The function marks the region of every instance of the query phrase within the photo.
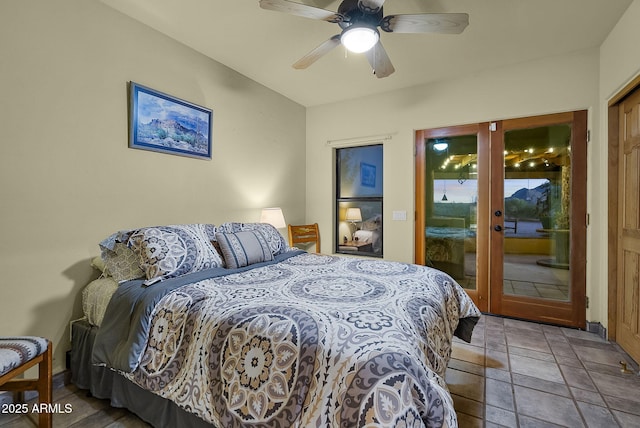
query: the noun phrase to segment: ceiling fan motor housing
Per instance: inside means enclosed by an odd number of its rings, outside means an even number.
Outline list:
[[[358,0],[344,0],[340,5],[338,9],[338,13],[344,16],[344,20],[337,23],[343,30],[350,27],[355,24],[376,29],[383,17],[383,8],[381,7],[376,11],[369,12],[361,10],[358,6]]]

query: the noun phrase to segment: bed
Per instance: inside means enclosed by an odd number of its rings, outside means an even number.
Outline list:
[[[110,285],[93,282],[82,292],[86,319],[72,325],[72,381],[95,396],[110,399],[113,407],[126,407],[154,426],[283,427],[458,426],[453,403],[444,380],[454,335],[469,342],[480,313],[460,286],[448,275],[428,267],[378,260],[313,254],[289,248],[273,226],[256,223],[227,223],[220,225],[190,225],[170,239],[166,235],[135,231],[118,232],[102,243],[114,254],[117,247],[122,254],[116,267],[140,278],[113,278],[114,264],[100,280]],[[168,253],[180,260],[157,266]],[[181,249],[174,237],[190,242]]]
[[[475,239],[475,231],[465,228],[465,218],[441,217],[432,217],[427,222],[428,225],[425,230],[426,248],[426,264],[437,269],[447,272],[456,279],[465,279],[465,241],[468,239]]]

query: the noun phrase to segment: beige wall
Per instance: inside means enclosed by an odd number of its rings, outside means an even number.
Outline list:
[[[607,125],[608,121],[607,108],[609,100],[620,91],[623,87],[640,74],[640,25],[640,0],[634,0],[618,23],[600,47],[600,65],[599,98],[602,114],[600,118],[600,139],[603,143],[593,148],[594,156],[598,159],[606,160],[608,155],[607,150]],[[607,255],[603,252],[601,269],[596,274],[595,280],[601,285],[595,298],[602,314],[607,314]],[[607,189],[607,180],[603,179],[602,181],[591,184],[599,194],[606,195]],[[598,216],[606,219],[607,211],[606,200],[604,200],[595,208],[603,212]],[[607,229],[599,230],[598,242],[602,242],[602,247],[607,241]],[[607,165],[605,161],[598,163],[598,168],[602,170],[602,177],[607,177]],[[601,321],[606,326],[606,315]]]
[[[80,290],[94,274],[88,260],[98,254],[97,242],[115,230],[145,225],[200,222],[217,223],[230,220],[257,221],[261,206],[282,206],[289,222],[304,221],[305,108],[97,2],[81,0],[23,1],[0,1],[0,269],[1,275],[0,335],[41,335],[54,339],[56,372],[64,368],[64,353],[69,347],[68,322],[80,316]],[[214,110],[213,160],[207,161],[127,148],[127,81],[135,81]]]
[[[598,50],[594,49],[560,57],[553,57],[488,71],[452,81],[446,81],[341,103],[307,108],[307,221],[320,223],[325,251],[330,249],[333,238],[333,210],[332,206],[333,148],[327,141],[378,135],[391,135],[391,139],[384,141],[384,254],[386,259],[408,262],[414,261],[413,224],[414,200],[414,130],[583,109],[589,109],[591,135],[599,136],[599,121],[592,120],[599,115],[598,93],[599,59]],[[597,294],[602,284],[594,280],[605,266],[599,263],[606,255],[606,212],[592,212],[589,234],[587,294],[591,296]],[[589,186],[588,210],[606,203],[606,196],[599,187]],[[606,182],[606,172],[600,168],[589,167],[589,183]],[[606,314],[599,305],[587,313],[588,320],[606,321]],[[408,221],[392,221],[392,211],[408,211]],[[590,150],[589,157],[590,165],[600,160]],[[597,137],[589,146],[602,144]],[[401,70],[397,70],[395,78],[401,78]]]

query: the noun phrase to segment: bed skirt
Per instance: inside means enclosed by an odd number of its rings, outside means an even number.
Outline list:
[[[73,322],[72,329],[72,341],[71,360],[72,382],[81,389],[90,391],[94,397],[102,399],[109,399],[112,407],[125,408],[136,414],[143,420],[156,427],[180,427],[197,428],[212,427],[209,423],[192,414],[187,412],[172,402],[143,389],[117,373],[104,367],[91,366],[91,356],[97,328],[84,321]]]

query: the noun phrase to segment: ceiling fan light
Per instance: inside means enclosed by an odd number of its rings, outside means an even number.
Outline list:
[[[371,49],[379,40],[379,34],[377,29],[365,26],[352,25],[343,31],[341,38],[341,43],[350,51],[356,53],[362,53]]]
[[[448,143],[444,142],[436,142],[433,146],[433,147],[436,151],[441,152],[447,149],[448,147]]]

